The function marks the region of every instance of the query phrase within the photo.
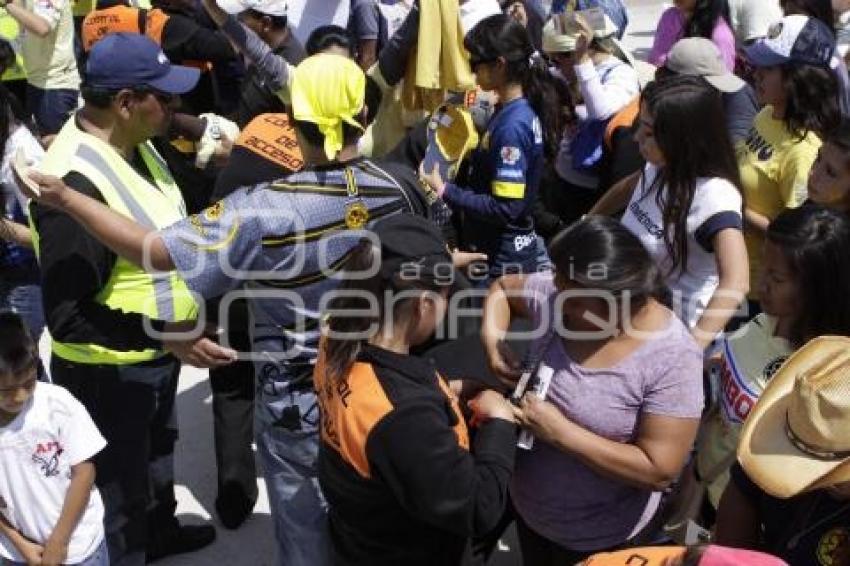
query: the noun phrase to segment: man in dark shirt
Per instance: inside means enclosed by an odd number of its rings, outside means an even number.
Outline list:
[[[96,459],[97,481],[105,503],[107,540],[112,564],[143,564],[173,553],[197,550],[215,539],[213,526],[181,527],[174,515],[173,454],[177,433],[173,411],[180,363],[166,352],[174,347],[158,339],[153,331],[164,331],[166,324],[156,319],[182,320],[192,315],[196,305],[176,292],[180,287],[175,278],[143,278],[84,230],[72,217],[58,211],[35,204],[32,215],[38,238],[46,317],[53,340],[52,374],[55,381],[68,389],[86,406],[109,445]],[[44,159],[43,170],[61,174],[67,186],[111,206],[122,200],[131,214],[155,225],[186,216],[185,204],[166,164],[148,140],[167,132],[177,95],[195,87],[200,71],[171,65],[158,46],[142,35],[118,33],[102,39],[91,51],[83,93],[85,106],[65,124]]]
[[[205,71],[199,83],[183,102],[196,113],[211,111],[218,108],[217,99],[210,73],[206,72],[218,67],[224,68],[237,60],[238,53],[222,33],[199,24],[191,6],[182,1],[155,0],[153,9],[148,10],[129,6],[128,0],[101,0],[98,4],[98,9],[88,14],[82,24],[80,33],[83,50],[87,53],[95,43],[110,33],[123,32],[133,32],[145,35],[161,46],[168,59],[179,64],[189,64]]]
[[[271,49],[272,54],[281,58],[291,65],[296,66],[307,56],[304,48],[288,27],[287,4],[281,0],[266,0],[247,2],[243,0],[228,0],[219,2],[205,2],[205,8],[212,18],[220,26],[226,25],[226,14],[237,16],[240,23],[246,27]],[[270,80],[255,64],[248,68],[242,84],[241,96],[236,111],[232,118],[241,128],[248,124],[254,117],[264,113],[280,113],[285,111],[285,106],[277,94],[279,87],[272,85]]]

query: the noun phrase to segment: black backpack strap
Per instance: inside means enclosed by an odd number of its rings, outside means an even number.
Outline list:
[[[147,26],[147,21],[148,11],[145,9],[138,9],[138,27],[140,35],[146,36]]]

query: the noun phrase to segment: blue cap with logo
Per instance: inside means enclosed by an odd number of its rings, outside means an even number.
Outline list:
[[[112,90],[145,87],[165,93],[178,95],[188,92],[194,88],[200,78],[200,71],[194,68],[172,65],[160,47],[146,36],[133,33],[114,33],[106,36],[94,45],[89,55],[86,67],[86,85],[91,87]]]
[[[757,41],[745,50],[746,57],[750,64],[759,67],[775,66],[790,63],[797,63],[828,67],[835,51],[836,43],[835,36],[828,26],[819,20],[802,15],[790,15],[771,26],[766,37]]]

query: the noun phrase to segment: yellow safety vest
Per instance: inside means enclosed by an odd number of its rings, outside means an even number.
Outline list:
[[[186,208],[183,198],[164,161],[149,141],[137,146],[141,156],[157,185],[155,186],[138,173],[114,148],[97,138],[79,129],[72,117],[64,126],[46,153],[40,168],[48,174],[63,176],[72,170],[81,173],[97,187],[109,207],[149,228],[162,229],[186,217]],[[151,275],[119,256],[106,284],[96,296],[95,301],[116,310],[141,314],[152,319],[171,321],[193,320],[197,314],[197,304],[185,283],[175,272]],[[116,351],[94,344],[66,344],[54,340],[52,346],[53,354],[75,363],[123,365],[149,361],[164,355],[162,351],[152,349],[128,351]],[[39,235],[34,227],[34,243],[37,254],[39,249]]]
[[[74,17],[78,18],[83,17],[94,10],[96,6],[96,0],[72,0],[72,13]]]
[[[4,9],[0,9],[0,38],[7,40],[12,45],[15,52],[15,62],[3,74],[0,80],[5,81],[21,80],[26,78],[26,72],[21,51],[21,25]]]

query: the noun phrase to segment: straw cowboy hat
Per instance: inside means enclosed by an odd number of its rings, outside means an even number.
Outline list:
[[[543,50],[547,53],[568,53],[576,50],[580,31],[579,27],[571,18],[573,14],[558,14],[549,19],[543,29]],[[601,10],[597,10],[596,25],[588,22],[592,29],[594,38],[600,39],[617,35],[617,25]],[[576,12],[577,16],[585,16],[580,12]]]
[[[738,452],[738,459],[750,478],[769,494],[782,498],[788,498],[801,493],[850,481],[850,338],[827,336],[812,340],[789,358],[772,378],[743,427]]]

